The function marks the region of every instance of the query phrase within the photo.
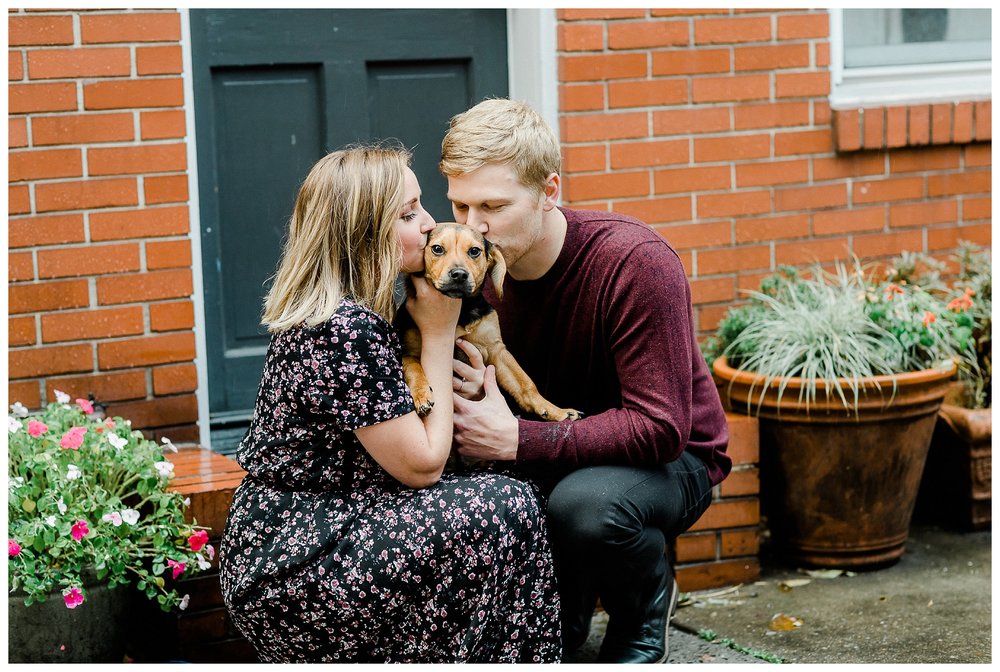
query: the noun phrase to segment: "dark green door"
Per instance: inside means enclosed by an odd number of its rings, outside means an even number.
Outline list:
[[[502,10],[199,10],[190,11],[192,47],[212,445],[218,451],[231,452],[249,424],[269,336],[259,323],[263,299],[278,258],[285,228],[298,186],[313,163],[326,153],[353,141],[395,137],[414,150],[414,169],[422,186],[426,208],[439,220],[451,219],[444,180],[437,171],[441,141],[449,118],[486,97],[507,95],[506,11]]]

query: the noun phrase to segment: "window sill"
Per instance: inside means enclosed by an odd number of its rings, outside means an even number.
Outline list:
[[[991,100],[974,101],[861,106],[851,109],[832,109],[832,119],[835,147],[838,152],[970,143],[991,140]]]

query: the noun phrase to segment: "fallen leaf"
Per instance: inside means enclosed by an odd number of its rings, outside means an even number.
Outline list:
[[[927,605],[927,607],[932,607],[934,603],[933,600],[930,600]]]
[[[811,579],[789,579],[778,583],[778,589],[783,592],[790,592],[792,589],[806,585],[811,583]]]
[[[852,577],[856,575],[855,572],[838,569],[817,569],[813,570],[799,569],[798,571],[813,578],[830,579],[845,576]]]
[[[779,631],[786,631],[793,630],[802,626],[804,621],[796,617],[780,613],[776,613],[772,618],[768,626],[770,630]]]

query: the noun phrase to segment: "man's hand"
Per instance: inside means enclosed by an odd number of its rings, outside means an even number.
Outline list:
[[[483,382],[485,395],[481,401],[470,401],[454,393],[454,428],[453,439],[461,455],[474,459],[493,461],[500,460],[511,461],[516,458],[518,443],[518,422],[508,407],[497,384],[495,367],[491,365],[487,367]]]

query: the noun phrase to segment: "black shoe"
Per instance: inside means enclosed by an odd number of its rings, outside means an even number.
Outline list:
[[[636,664],[649,663],[658,664],[664,662],[668,656],[668,627],[676,608],[678,597],[678,586],[672,576],[668,576],[646,611],[646,620],[622,632],[622,627],[615,628],[615,618],[609,622],[607,633],[596,662]]]

